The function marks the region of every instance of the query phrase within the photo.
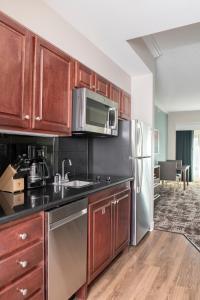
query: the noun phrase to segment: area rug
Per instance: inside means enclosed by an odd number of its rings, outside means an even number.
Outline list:
[[[181,233],[185,235],[190,242],[200,251],[200,183],[190,183],[188,188],[184,192],[182,186],[175,185],[170,183],[166,185],[159,187],[159,192],[161,196],[155,203],[154,212],[154,219],[155,229],[169,231],[177,233]]]

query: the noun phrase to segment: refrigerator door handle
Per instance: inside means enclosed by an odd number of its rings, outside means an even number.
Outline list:
[[[140,153],[139,156],[141,156],[142,158],[143,154],[143,136],[142,125],[140,121],[139,123],[139,143],[140,151],[139,149]]]
[[[144,135],[143,128],[142,124],[140,124],[141,132],[141,156],[143,156],[143,152],[144,152],[143,148],[144,144]]]
[[[141,125],[140,121],[137,121],[136,124],[136,154],[135,152],[136,157],[141,157],[142,155],[142,142],[141,137],[142,139],[141,132]]]
[[[136,159],[136,177],[137,175],[136,182],[136,193],[139,194],[140,192],[140,188],[139,179],[140,181],[139,176],[139,159]]]
[[[139,194],[141,193],[142,184],[143,170],[143,160],[139,158],[137,159],[136,160],[136,173],[137,177],[136,182],[137,182],[136,187],[136,193]]]
[[[140,193],[142,189],[143,175],[143,159],[141,159],[141,172],[140,185]]]

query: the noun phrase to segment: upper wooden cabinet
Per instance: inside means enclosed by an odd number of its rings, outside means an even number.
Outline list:
[[[94,85],[94,72],[90,69],[88,68],[84,65],[77,61],[75,61],[75,65],[74,80],[74,86],[79,88],[84,87],[85,87],[91,90],[94,90],[95,86]]]
[[[80,88],[81,87],[85,87],[98,93],[104,96],[109,98],[110,96],[110,82],[108,81],[104,78],[96,73],[95,72],[84,65],[77,61],[75,62],[74,83],[74,87]]]
[[[120,113],[121,97],[121,92],[120,88],[119,88],[112,84],[110,84],[110,99],[116,102],[117,104],[118,102],[118,114],[120,117]]]
[[[106,80],[106,79],[95,73],[95,92],[96,92],[104,96],[109,98],[110,94],[110,82]]]
[[[38,37],[24,27],[3,14],[0,13],[0,83],[0,127],[15,130],[24,130],[37,132],[52,133],[63,135],[71,135],[72,101],[72,88],[85,87],[113,100],[119,103],[119,117],[126,119],[130,119],[131,105],[131,100],[129,95],[98,74],[93,71],[79,62],[74,60],[62,51],[41,38]]]
[[[13,21],[9,18],[0,13],[0,85],[0,126],[10,126],[18,128],[28,128],[30,124],[30,97],[31,81],[30,58],[30,49],[31,41],[29,32],[23,27]]]
[[[70,57],[47,42],[37,37],[35,39],[35,51],[34,74],[34,90],[33,113],[33,128],[41,130],[59,132],[70,133],[71,129],[71,98],[72,94],[71,89],[71,73],[72,61]]]
[[[120,111],[120,117],[123,119],[129,119],[127,120],[131,119],[131,96],[127,93],[123,91],[121,93]]]

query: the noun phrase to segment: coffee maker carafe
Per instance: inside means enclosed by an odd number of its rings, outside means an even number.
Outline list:
[[[27,176],[27,189],[32,188],[44,186],[46,185],[46,181],[50,176],[49,172],[49,168],[46,161],[47,157],[47,147],[45,146],[41,146],[29,145],[28,148],[28,154],[29,168],[30,168],[29,172]]]

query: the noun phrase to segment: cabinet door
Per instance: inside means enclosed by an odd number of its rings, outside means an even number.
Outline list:
[[[31,73],[30,67],[31,43],[30,33],[23,27],[11,20],[0,12],[0,38],[1,36],[0,45],[0,126],[7,126],[16,128],[28,128],[30,124],[30,107]]]
[[[35,81],[34,92],[33,119],[33,128],[35,129],[67,134],[70,134],[71,128],[71,99],[72,95],[71,84],[71,73],[72,61],[70,57],[47,42],[39,38],[35,38],[35,54],[34,77]]]
[[[94,73],[93,71],[82,64],[80,62],[76,61],[75,64],[75,79],[74,86],[77,87],[82,88],[80,87],[85,87],[91,90],[94,90]]]
[[[91,282],[105,267],[112,259],[112,241],[113,229],[112,204],[113,196],[101,200],[96,203],[89,205],[89,234],[88,241],[89,239],[88,252],[88,282]]]
[[[121,96],[121,92],[120,88],[119,88],[112,84],[110,84],[110,99],[118,103],[118,111],[120,114],[120,104]]]
[[[127,93],[123,91],[122,90],[121,97],[121,105],[120,114],[121,118],[129,120],[131,119],[131,96]]]
[[[110,82],[105,79],[99,75],[97,74],[95,74],[95,91],[100,94],[104,96],[109,98],[110,94]]]
[[[115,206],[115,225],[114,229],[115,233],[114,244],[114,255],[118,254],[123,247],[128,244],[130,236],[130,191],[120,193],[117,197],[116,195]]]

